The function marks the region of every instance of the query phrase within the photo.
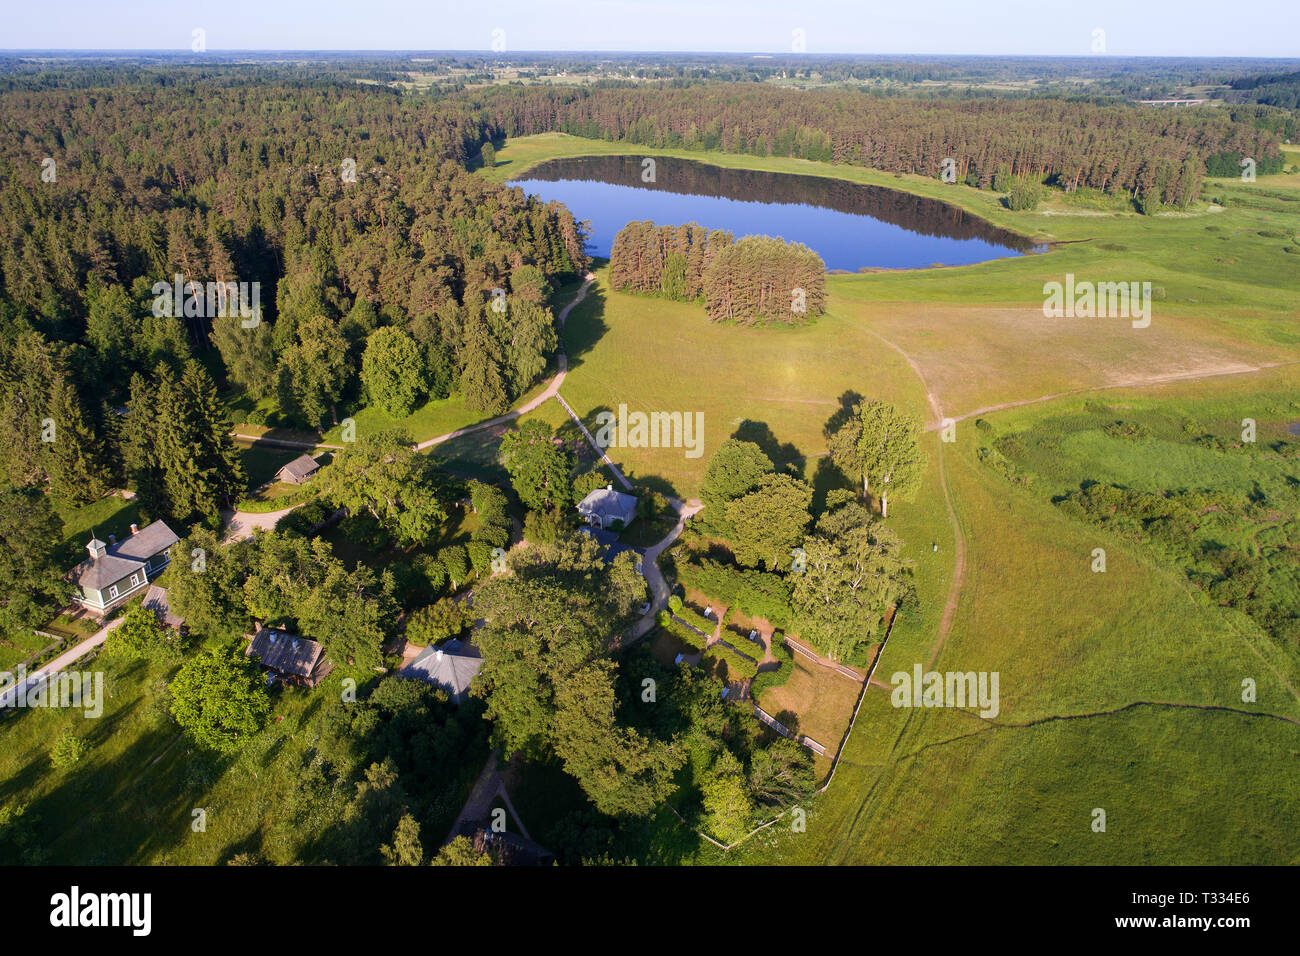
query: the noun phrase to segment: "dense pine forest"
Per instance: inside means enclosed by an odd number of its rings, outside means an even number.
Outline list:
[[[1196,198],[1208,158],[1230,151],[1258,159],[1279,158],[1277,129],[1286,117],[1252,105],[1211,111],[1143,111],[1124,106],[1053,99],[932,101],[869,97],[845,91],[790,91],[752,85],[718,85],[688,89],[612,89],[492,88],[473,97],[510,136],[553,130],[650,146],[709,149],[854,164],[901,173],[939,176],[944,158],[955,159],[958,181],[986,189],[999,175],[1039,180],[1069,191],[1084,187],[1126,193],[1148,209],[1184,205]]]
[[[464,166],[493,131],[464,110],[373,88],[314,86],[290,81],[249,84],[234,75],[165,87],[147,84],[78,91],[11,91],[3,95],[4,146],[0,148],[0,346],[0,412],[15,438],[0,457],[0,472],[17,484],[46,480],[80,501],[92,498],[133,469],[133,446],[170,447],[146,439],[145,397],[172,394],[171,379],[191,385],[195,431],[224,432],[208,375],[186,364],[199,359],[225,384],[279,401],[274,422],[314,427],[337,420],[340,401],[365,397],[401,413],[417,400],[462,391],[471,407],[498,412],[540,375],[557,341],[547,300],[553,283],[586,267],[582,236],[570,213],[470,175]],[[180,313],[158,315],[157,283],[258,283],[259,314],[246,323],[209,314],[187,286]],[[226,503],[242,483],[219,449],[209,499]],[[40,422],[51,416],[80,436],[73,455],[62,442],[38,442]],[[175,503],[154,512],[186,517],[194,510]],[[393,396],[393,378],[403,381],[405,393]]]

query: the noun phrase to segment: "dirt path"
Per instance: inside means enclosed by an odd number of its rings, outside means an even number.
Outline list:
[[[934,642],[931,648],[929,663],[933,664],[943,647],[950,632],[966,575],[967,549],[964,534],[954,506],[948,480],[941,441],[938,446],[937,459],[939,481],[948,515],[953,528],[955,557],[953,576]],[[934,421],[926,430],[936,430],[944,420],[943,411],[937,395],[930,387],[918,363],[898,345],[868,327],[867,331],[900,355],[909,365],[925,390],[927,401],[934,417]]]
[[[1127,380],[1105,385],[1091,386],[981,407],[969,412],[953,417],[954,422],[993,412],[1040,403],[1071,396],[1113,389],[1142,387],[1213,378],[1256,373],[1268,369],[1300,365],[1300,362],[1275,362],[1261,364],[1257,366],[1238,364],[1225,365],[1193,372],[1174,373]],[[937,430],[943,420],[940,416],[938,421],[926,426],[927,430]],[[932,407],[938,407],[932,394],[927,391]],[[918,368],[912,362],[913,370]]]
[[[16,683],[0,694],[0,708],[10,706],[17,698],[21,686],[29,689],[61,671],[103,644],[109,632],[121,624],[125,618],[119,617],[89,637],[62,653],[45,665],[28,675],[21,685]]]
[[[953,576],[948,595],[941,617],[935,641],[932,646],[928,662],[931,666],[935,662],[951,630],[965,578],[967,558],[965,537],[954,507],[945,467],[942,441],[938,445],[938,470],[945,504],[954,532],[955,559]]]
[[[273,530],[278,520],[303,504],[299,503],[280,510],[268,512],[252,512],[222,511],[222,516],[226,529],[225,542],[231,543],[252,537],[256,529]]]
[[[679,516],[676,525],[663,539],[646,549],[642,562],[642,572],[650,588],[651,604],[649,611],[632,628],[622,646],[628,646],[642,638],[655,627],[658,612],[667,606],[669,591],[667,583],[657,565],[658,556],[676,540],[682,531],[688,518],[702,510],[704,504],[695,498],[684,503],[673,498],[671,502]]]

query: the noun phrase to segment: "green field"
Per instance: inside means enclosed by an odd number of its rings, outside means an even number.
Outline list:
[[[938,195],[1027,234],[1077,240],[1040,255],[967,267],[831,277],[828,314],[802,330],[712,327],[698,307],[611,292],[598,270],[599,292],[572,313],[567,336],[573,366],[562,393],[585,419],[625,401],[630,408],[704,411],[706,455],[695,461],[654,449],[613,449],[610,455],[636,479],[691,494],[711,451],[747,419],[765,424],[778,461],[824,451],[821,426],[846,389],[899,403],[928,418],[965,416],[939,467],[937,433],[930,433],[931,466],[916,502],[891,508],[891,519],[917,566],[918,610],[899,619],[878,670],[881,679],[919,663],[941,670],[999,671],[1002,712],[992,721],[961,711],[893,708],[887,690],[870,690],[830,790],[811,802],[807,834],[771,829],[724,857],[705,844],[688,858],[731,862],[1296,862],[1300,841],[1291,823],[1300,805],[1300,784],[1276,769],[1294,761],[1300,742],[1300,652],[1269,640],[1241,614],[1197,600],[1180,568],[1151,549],[1064,516],[1049,498],[1090,479],[1154,488],[1283,486],[1297,479],[1294,461],[1257,470],[1250,459],[1213,454],[1159,430],[1192,417],[1221,435],[1245,416],[1259,420],[1260,442],[1282,440],[1297,407],[1300,284],[1294,281],[1300,177],[1279,177],[1259,196],[1247,184],[1211,183],[1206,188],[1242,203],[1176,216],[1096,215],[1058,200],[1038,213],[1013,215],[976,190],[797,161],[708,156],[719,164],[837,175]],[[1134,329],[1124,320],[1044,320],[1042,284],[1070,272],[1103,280],[1117,274],[1158,286],[1150,328]],[[1015,485],[978,459],[975,417],[984,417],[998,434],[1039,427],[1052,431],[1062,447],[1034,452],[1046,473],[1029,486]],[[505,179],[550,156],[629,152],[617,145],[549,135],[506,144],[492,176]],[[1070,417],[1088,403],[1116,419],[1148,419],[1157,437],[1146,446],[1073,427]],[[939,644],[939,622],[952,585],[957,531],[945,506],[946,478],[967,560],[951,629]],[[843,482],[814,457],[802,463],[808,478]],[[1100,545],[1109,553],[1106,575],[1091,572],[1089,556]],[[1091,830],[1096,808],[1108,812],[1107,833]],[[1241,701],[1242,679],[1257,683],[1257,701]]]
[[[881,680],[914,667],[1000,673],[1000,713],[987,721],[968,710],[894,708],[886,689],[869,689],[830,789],[809,801],[806,833],[777,824],[725,856],[691,835],[664,811],[640,841],[659,862],[796,863],[1300,863],[1300,777],[1289,771],[1300,754],[1300,647],[1268,636],[1245,614],[1205,601],[1169,554],[1067,515],[1052,499],[1092,480],[1151,490],[1204,489],[1263,497],[1280,515],[1237,530],[1235,543],[1249,545],[1282,520],[1300,474],[1289,424],[1300,420],[1300,242],[1300,176],[1278,175],[1256,184],[1210,181],[1205,194],[1227,202],[1158,217],[1105,213],[1059,196],[1035,213],[1008,213],[992,194],[930,180],[795,160],[678,153],[724,165],[842,177],[942,197],[1012,229],[1060,243],[1044,254],[965,267],[830,277],[827,314],[801,329],[743,329],[711,325],[700,306],[612,292],[605,269],[564,330],[570,370],[561,393],[589,426],[604,409],[703,412],[704,454],[688,459],[681,449],[610,449],[611,456],[635,482],[681,496],[695,495],[711,453],[733,433],[760,442],[775,461],[799,469],[822,492],[846,482],[824,459],[823,426],[847,393],[892,401],[928,421],[960,416],[953,444],[928,431],[929,466],[916,501],[891,503],[889,519],[914,564],[918,606],[898,619],[876,673]],[[0,806],[21,799],[58,829],[39,827],[49,862],[216,862],[254,844],[273,861],[320,857],[311,842],[341,805],[295,800],[293,766],[313,758],[312,695],[287,693],[275,706],[283,716],[234,762],[216,767],[189,750],[160,712],[165,674],[141,666],[115,673],[110,713],[90,730],[92,753],[71,771],[51,771],[46,752],[72,714],[18,715],[0,760]],[[1066,275],[1148,281],[1158,289],[1150,328],[1134,329],[1124,320],[1052,320],[1042,317],[1042,285]],[[553,156],[631,152],[627,147],[555,134],[507,142],[490,177],[504,181]],[[545,831],[567,804],[553,789],[555,768],[533,768],[511,793],[528,828]],[[1197,445],[1181,427],[1189,418],[1227,438],[1245,417],[1258,420],[1260,443],[1290,443],[1278,460]],[[453,397],[395,424],[361,412],[358,430],[401,424],[422,440],[475,420]],[[492,432],[439,445],[434,454],[461,473],[501,478]],[[137,519],[120,498],[64,514],[68,547]],[[979,452],[989,442],[1021,435],[1014,482]],[[1138,421],[1147,433],[1137,442],[1104,430],[1112,420]],[[189,833],[189,813],[197,805],[213,807],[207,834]],[[533,413],[574,435],[557,402]],[[1106,573],[1090,570],[1092,551],[1107,552]],[[1106,833],[1091,828],[1096,809],[1107,812]],[[1258,687],[1255,701],[1241,699],[1246,677]],[[283,807],[305,815],[302,834]]]

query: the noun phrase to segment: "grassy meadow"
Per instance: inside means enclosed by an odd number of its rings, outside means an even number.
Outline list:
[[[1262,443],[1287,442],[1286,426],[1300,420],[1300,175],[1206,182],[1205,201],[1183,213],[1147,217],[1098,209],[1090,197],[1054,198],[1033,213],[1009,213],[991,193],[928,179],[797,160],[656,150],[550,134],[508,141],[486,176],[504,182],[551,157],[622,153],[683,156],[730,166],[838,177],[939,197],[1052,246],[1047,253],[962,267],[831,276],[826,315],[801,328],[741,329],[709,324],[702,307],[613,292],[605,268],[564,329],[570,369],[561,393],[590,428],[604,410],[703,412],[703,454],[689,459],[682,449],[610,449],[611,458],[637,483],[685,497],[696,495],[710,455],[732,434],[757,441],[778,464],[792,464],[823,494],[846,483],[824,457],[823,426],[847,395],[888,399],[926,420],[963,416],[952,444],[926,432],[927,470],[916,500],[891,502],[889,519],[914,567],[918,606],[899,616],[875,676],[913,668],[1000,673],[1000,713],[987,721],[968,710],[894,708],[888,690],[870,687],[830,789],[809,801],[806,833],[778,823],[727,855],[696,839],[665,810],[647,823],[644,843],[658,862],[797,863],[1300,863],[1300,776],[1287,771],[1300,755],[1300,651],[1270,638],[1242,614],[1199,598],[1180,566],[1148,546],[1069,516],[1052,499],[1092,480],[1151,490],[1201,488],[1282,495],[1300,476],[1295,463],[1207,449],[1187,440],[1181,423],[1192,418],[1220,436],[1254,417]],[[297,788],[299,768],[315,759],[319,710],[339,698],[331,683],[315,692],[281,691],[273,723],[236,759],[218,762],[192,750],[164,715],[166,670],[139,664],[108,670],[112,698],[99,722],[60,712],[30,712],[1,718],[0,806],[26,803],[46,863],[212,863],[252,846],[275,862],[326,857],[319,843],[344,803],[303,799]],[[1151,327],[1136,330],[1124,319],[1044,319],[1042,285],[1070,273],[1081,279],[1150,281],[1156,290]],[[553,767],[533,767],[510,792],[534,836],[571,804],[572,781]],[[453,396],[396,423],[371,410],[356,414],[358,432],[401,424],[419,441],[478,420]],[[501,480],[498,428],[444,443],[432,452],[454,472]],[[113,497],[63,515],[70,553],[91,530],[121,534],[135,517],[132,504]],[[1012,462],[1025,481],[1013,481],[979,455],[981,445],[1017,434],[1036,436]],[[52,768],[48,747],[67,730],[85,733],[92,749],[74,768]],[[1115,437],[1100,426],[1112,419],[1140,420],[1150,434],[1139,442]],[[576,435],[559,404],[550,401],[531,414]],[[208,807],[208,831],[190,831],[191,811]],[[1108,554],[1104,575],[1089,568],[1098,547]],[[1241,700],[1245,677],[1258,685],[1254,702]],[[1107,831],[1093,832],[1093,812],[1106,811]],[[956,601],[949,631],[940,628],[949,599]],[[483,761],[467,762],[463,794]],[[250,459],[262,475],[278,458]]]
[[[1293,465],[1271,465],[1267,476],[1171,436],[1148,447],[1072,429],[1069,416],[1085,406],[1127,421],[1139,412],[1153,429],[1191,417],[1218,432],[1248,416],[1259,420],[1260,441],[1277,440],[1300,414],[1297,404],[1300,285],[1295,279],[1300,177],[1278,175],[1258,197],[1248,184],[1212,180],[1205,195],[1225,201],[1170,215],[1101,214],[1059,197],[1035,213],[1008,213],[987,192],[798,161],[708,156],[719,164],[833,175],[941,196],[997,222],[1058,243],[1045,254],[958,268],[831,276],[828,314],[801,330],[711,327],[698,307],[611,292],[600,270],[598,293],[570,316],[571,371],[563,392],[584,420],[607,408],[703,410],[706,454],[695,462],[652,449],[610,451],[616,461],[642,482],[656,477],[687,493],[697,487],[710,451],[746,419],[762,421],[785,461],[823,451],[822,424],[844,391],[890,399],[932,420],[930,398],[945,416],[967,416],[939,463],[938,433],[928,434],[929,468],[918,499],[890,510],[916,571],[919,608],[899,619],[876,674],[879,680],[919,663],[941,670],[999,671],[1001,711],[992,721],[964,711],[893,708],[887,689],[870,689],[830,790],[811,801],[807,833],[772,828],[726,856],[704,844],[689,859],[723,862],[1296,862],[1300,847],[1294,828],[1300,785],[1276,769],[1294,761],[1300,742],[1300,661],[1237,612],[1198,601],[1181,570],[1147,547],[1067,517],[1049,499],[1086,481],[1113,481],[1137,488],[1248,487],[1255,480],[1295,481]],[[1079,279],[1151,281],[1152,325],[1139,330],[1123,319],[1045,320],[1042,286],[1071,272]],[[1044,475],[1028,486],[1013,484],[978,458],[977,415],[998,435],[1047,423],[1063,449],[1037,451]],[[505,180],[550,156],[631,152],[624,146],[548,136],[507,143],[491,176]],[[935,640],[953,581],[957,526],[966,542],[966,565],[951,630],[941,646]],[[844,483],[818,457],[801,462],[805,476],[829,486]],[[1093,574],[1089,559],[1097,546],[1107,549],[1107,573]],[[1257,683],[1257,701],[1241,701],[1242,679]],[[1106,833],[1091,829],[1097,807],[1109,814]],[[944,476],[958,527],[947,513]]]

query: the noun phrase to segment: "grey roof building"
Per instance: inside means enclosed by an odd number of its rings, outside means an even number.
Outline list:
[[[163,521],[154,521],[142,530],[132,523],[130,536],[120,543],[111,538],[108,544],[94,537],[87,545],[88,558],[68,573],[75,587],[73,600],[95,614],[102,614],[118,606],[148,586],[170,563],[170,550],[180,539]]]
[[[602,529],[620,530],[627,527],[635,518],[638,499],[634,496],[614,491],[611,484],[604,488],[593,490],[579,503],[577,509],[584,522],[594,527]]]
[[[315,475],[320,470],[320,464],[311,455],[303,454],[280,468],[276,474],[280,481],[292,484],[301,484]]]
[[[430,646],[400,671],[402,676],[425,680],[446,691],[453,703],[460,704],[468,694],[473,679],[480,669],[483,662],[477,648],[458,639],[451,639],[438,646]]]

